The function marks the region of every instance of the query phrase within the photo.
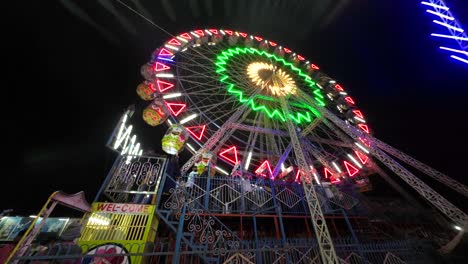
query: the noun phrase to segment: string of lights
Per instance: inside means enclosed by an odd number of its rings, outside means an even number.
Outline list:
[[[441,0],[429,0],[427,1],[422,1],[421,4],[425,7],[427,7],[426,12],[434,17],[433,23],[438,26],[438,30],[441,28],[445,28],[446,31],[441,34],[441,32],[437,33],[432,33],[431,36],[448,40],[446,43],[452,46],[440,46],[439,48],[444,51],[449,52],[451,58],[462,62],[468,64],[468,37],[460,24],[450,11],[450,8]],[[458,43],[458,47],[453,44]]]

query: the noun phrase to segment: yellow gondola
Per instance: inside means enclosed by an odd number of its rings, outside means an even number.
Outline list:
[[[136,91],[140,98],[146,101],[153,100],[156,96],[155,90],[153,87],[153,83],[152,83],[148,81],[144,81],[138,85]]]
[[[165,122],[169,116],[169,111],[164,103],[162,99],[155,99],[143,112],[143,118],[145,122],[151,126],[156,126],[161,124]]]
[[[183,149],[185,145],[185,143],[188,137],[188,133],[182,125],[178,124],[173,124],[175,125],[170,126],[166,133],[162,139],[162,149],[167,153],[173,155],[180,153]]]

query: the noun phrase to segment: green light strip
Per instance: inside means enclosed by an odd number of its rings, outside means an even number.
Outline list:
[[[215,63],[216,67],[216,72],[221,75],[219,81],[227,85],[227,89],[229,93],[236,95],[241,103],[246,103],[251,106],[252,109],[256,111],[263,111],[268,117],[273,118],[277,117],[277,118],[285,123],[286,119],[283,113],[277,109],[273,110],[269,109],[264,105],[260,105],[254,102],[255,98],[277,102],[276,100],[270,97],[259,95],[254,96],[252,99],[245,98],[243,91],[236,88],[234,83],[230,82],[227,73],[226,65],[229,60],[236,55],[254,54],[272,59],[273,59],[277,62],[281,62],[284,66],[297,73],[308,86],[312,88],[313,92],[312,93],[314,98],[320,106],[325,106],[323,99],[324,97],[312,79],[300,69],[296,67],[291,63],[273,54],[253,48],[244,47],[246,48],[235,47],[237,48],[231,48],[223,51],[218,55]],[[297,112],[293,114],[289,114],[289,119],[299,124],[303,122],[311,122],[312,118],[309,112],[307,111],[303,113]],[[291,103],[293,105],[310,110],[315,117],[320,117],[320,113],[313,108],[305,104],[299,105],[300,104]]]

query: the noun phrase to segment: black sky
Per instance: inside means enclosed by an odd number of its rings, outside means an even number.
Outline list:
[[[7,71],[4,100],[8,102],[4,127],[8,133],[9,157],[3,177],[0,209],[13,208],[19,214],[29,214],[37,212],[50,193],[57,189],[72,193],[84,190],[90,202],[116,156],[104,146],[124,109],[129,105],[138,101],[135,88],[142,79],[139,73],[140,66],[147,61],[152,50],[158,47],[168,36],[115,1],[61,1],[22,4],[7,12],[7,28],[13,32],[12,36],[4,39]],[[436,28],[418,1],[397,0],[364,1],[340,1],[347,4],[334,16],[330,15],[339,1],[196,1],[154,1],[139,1],[154,21],[168,31],[175,34],[199,27],[224,27],[254,33],[283,44],[301,53],[342,84],[356,100],[366,116],[375,136],[466,184],[466,135],[466,101],[468,93],[468,66],[452,60],[438,48],[442,42],[429,36]],[[454,12],[468,28],[468,5],[458,1],[452,1],[457,8]],[[146,128],[144,142],[159,142],[160,128]],[[451,198],[458,204],[467,202],[460,196],[451,194]],[[435,184],[435,188],[444,193],[448,190]],[[130,5],[138,1],[125,0]]]

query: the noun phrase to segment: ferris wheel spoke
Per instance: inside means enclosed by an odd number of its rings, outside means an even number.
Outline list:
[[[209,151],[218,143],[220,138],[227,132],[231,124],[238,121],[240,117],[245,118],[245,113],[251,111],[243,105],[241,105],[230,117],[205,143],[183,166],[181,169],[181,175],[185,175],[188,170],[192,167],[194,163],[200,156],[204,151]]]

